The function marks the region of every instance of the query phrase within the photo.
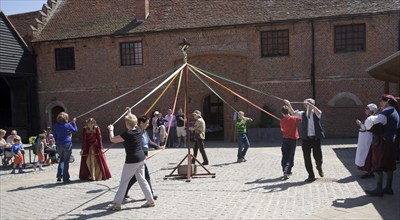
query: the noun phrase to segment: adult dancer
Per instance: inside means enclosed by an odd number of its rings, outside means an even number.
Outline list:
[[[144,115],[138,118],[138,124],[140,128],[142,131],[142,139],[143,143],[142,148],[146,157],[148,156],[148,152],[150,147],[152,147],[156,149],[160,149],[161,147],[157,144],[151,140],[146,130],[149,125],[149,118],[145,115]],[[158,196],[154,194],[151,182],[150,174],[147,165],[146,161],[144,165],[145,167],[145,178],[149,185],[154,200],[155,200],[159,197]],[[137,181],[136,177],[134,175],[129,182],[125,195],[125,198],[129,198],[128,193],[130,189]]]
[[[304,106],[306,109],[306,111],[301,111],[297,110],[295,111],[288,100],[284,100],[284,102],[289,108],[290,113],[301,119],[302,119],[300,132],[300,136],[302,140],[302,147],[304,160],[306,169],[308,173],[308,177],[304,182],[311,182],[315,181],[315,175],[313,169],[311,158],[311,150],[313,153],[313,155],[319,175],[322,177],[325,175],[322,169],[323,158],[321,148],[321,139],[325,137],[323,129],[320,122],[322,111],[315,106],[315,100],[310,98],[304,100]]]
[[[60,158],[60,160],[57,171],[57,183],[61,183],[62,178],[64,183],[69,183],[70,181],[69,167],[69,163],[72,152],[72,133],[78,131],[76,124],[76,117],[69,124],[69,115],[64,112],[60,112],[57,117],[57,123],[53,125],[52,129],[54,137],[56,141],[57,148],[57,152]]]
[[[142,140],[142,133],[139,127],[137,127],[137,117],[131,113],[131,109],[127,107],[127,113],[125,117],[125,127],[128,129],[120,135],[114,137],[114,125],[108,125],[109,133],[109,137],[111,142],[116,143],[123,143],[125,150],[126,156],[124,165],[122,171],[120,183],[118,190],[114,198],[113,203],[108,209],[117,211],[121,209],[121,205],[125,195],[129,181],[135,175],[144,194],[147,201],[142,207],[154,207],[155,203],[148,183],[145,178],[144,171],[145,170],[144,165],[145,155],[142,148],[143,143]]]
[[[195,143],[193,148],[194,154],[194,158],[195,158],[197,157],[198,149],[202,155],[203,159],[203,161],[202,165],[208,165],[209,163],[208,158],[204,147],[205,131],[206,125],[204,119],[203,119],[200,111],[199,110],[195,110],[192,114],[193,118],[196,120],[195,125],[189,128],[190,131],[194,131],[194,137]],[[195,163],[195,159],[191,159],[193,164]]]

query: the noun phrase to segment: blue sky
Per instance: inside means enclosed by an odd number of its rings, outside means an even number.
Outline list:
[[[6,16],[10,15],[28,12],[40,10],[42,7],[47,1],[48,0],[0,0],[0,8]]]

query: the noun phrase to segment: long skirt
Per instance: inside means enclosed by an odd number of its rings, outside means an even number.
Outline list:
[[[380,139],[377,143],[372,145],[372,171],[383,171],[387,172],[396,170],[396,157],[395,153],[396,151],[396,147],[395,142],[382,139]]]

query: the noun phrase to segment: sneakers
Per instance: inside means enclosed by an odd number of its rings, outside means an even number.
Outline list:
[[[56,184],[57,183],[61,183],[61,178],[57,178]]]
[[[107,209],[110,211],[117,211],[121,210],[121,204],[112,204],[110,205],[109,205]]]
[[[244,158],[241,158],[237,160],[237,163],[245,162],[248,161]]]
[[[144,208],[153,207],[155,206],[155,203],[153,202],[147,202],[140,207]]]

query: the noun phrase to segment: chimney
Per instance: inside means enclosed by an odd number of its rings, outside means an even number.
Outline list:
[[[136,12],[136,21],[145,21],[147,18],[149,14],[149,0],[135,0]]]

